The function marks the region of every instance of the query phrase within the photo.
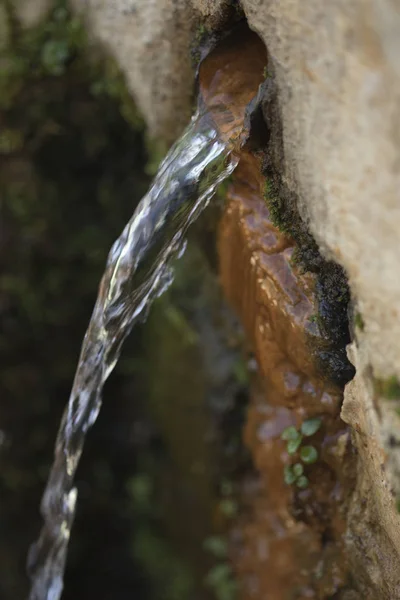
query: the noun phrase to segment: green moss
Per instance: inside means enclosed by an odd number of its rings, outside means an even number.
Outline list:
[[[265,189],[265,199],[270,212],[271,221],[278,229],[284,233],[290,234],[292,227],[290,220],[286,217],[284,209],[284,204],[283,200],[280,196],[276,185],[273,179],[266,178]]]
[[[364,322],[361,314],[360,313],[356,313],[354,319],[354,323],[356,328],[357,326],[362,332],[364,329]]]
[[[144,123],[136,108],[129,90],[127,86],[125,78],[116,61],[110,57],[103,57],[100,55],[93,55],[91,58],[91,76],[93,81],[90,89],[94,97],[100,97],[105,96],[114,99],[119,105],[120,112],[123,117],[130,125],[136,129],[144,130]],[[146,144],[151,162],[153,159],[154,147],[146,140]],[[165,154],[166,150],[164,144],[161,151]],[[148,172],[149,175],[153,175],[153,172]],[[150,171],[147,165],[146,170]]]
[[[273,223],[281,231],[292,238],[296,244],[292,266],[299,272],[310,272],[316,275],[316,294],[318,305],[318,331],[311,327],[309,331],[309,346],[321,374],[324,378],[342,386],[354,375],[354,369],[347,359],[346,346],[350,341],[348,324],[347,307],[350,297],[345,273],[340,266],[331,261],[326,261],[319,252],[316,242],[309,230],[308,223],[300,214],[297,194],[288,187],[282,175],[282,167],[285,163],[281,114],[273,70],[273,64],[270,64],[271,76],[268,80],[263,101],[262,111],[265,123],[268,128],[268,142],[262,147],[263,155],[263,173],[266,179],[265,188],[265,199]]]
[[[198,42],[200,43],[204,38],[209,33],[207,28],[204,23],[200,23],[197,27],[195,36]]]
[[[200,22],[194,30],[192,34],[191,49],[191,56],[193,67],[197,68],[200,62],[201,58],[201,49],[206,42],[209,35],[209,32],[205,24]]]
[[[396,376],[392,376],[385,380],[379,379],[375,379],[375,385],[377,393],[385,398],[389,400],[400,400],[400,383]]]
[[[318,313],[311,316],[310,320],[318,325],[318,337],[310,337],[310,345],[322,375],[326,378],[342,385],[353,376],[354,370],[347,358],[345,348],[349,340],[348,328],[347,307],[350,298],[346,278],[342,269],[334,263],[323,259],[318,250],[317,244],[311,235],[306,224],[299,215],[296,196],[287,190],[279,176],[266,168],[265,198],[273,224],[281,231],[295,240],[296,246],[291,262],[292,266],[302,272],[309,271],[317,275],[316,293],[318,304]]]
[[[86,42],[84,30],[79,20],[71,16],[67,9],[65,1],[60,0],[54,3],[54,9],[50,19],[46,20],[36,27],[25,30],[20,28],[12,12],[12,5],[7,4],[9,22],[12,26],[9,43],[0,52],[0,108],[10,108],[15,97],[28,80],[37,79],[47,75],[54,76],[59,76],[65,73],[68,63],[72,61],[84,46]]]

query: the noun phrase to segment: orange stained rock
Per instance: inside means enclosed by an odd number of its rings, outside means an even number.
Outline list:
[[[260,159],[243,149],[227,195],[226,206],[219,230],[220,277],[225,294],[241,319],[258,362],[260,377],[249,408],[244,437],[259,475],[259,490],[246,497],[250,517],[236,532],[243,541],[235,560],[242,587],[242,600],[329,598],[346,583],[347,570],[342,541],[344,523],[341,512],[345,501],[340,484],[343,455],[347,440],[346,428],[339,418],[341,391],[327,385],[316,370],[311,348],[322,339],[315,317],[317,310],[314,276],[302,272],[292,261],[294,242],[273,226],[263,194],[264,179],[261,175]],[[322,427],[309,441],[318,451],[319,457],[315,464],[303,466],[310,485],[305,490],[284,483],[283,467],[300,461],[298,454],[291,458],[280,435],[288,425],[300,426],[309,417],[321,417]]]
[[[242,540],[235,554],[235,564],[241,586],[241,600],[328,599],[345,585],[347,571],[342,542],[344,527],[342,512],[345,500],[340,483],[347,436],[345,427],[339,418],[341,391],[325,384],[316,369],[311,347],[324,343],[315,318],[317,311],[314,276],[302,273],[293,263],[294,242],[272,225],[268,209],[263,197],[264,179],[261,175],[260,159],[242,148],[247,133],[243,128],[246,106],[256,94],[267,62],[265,50],[259,38],[249,30],[241,29],[225,39],[202,63],[199,74],[200,96],[205,106],[205,118],[211,116],[224,140],[232,142],[240,160],[233,177],[219,231],[220,277],[225,294],[240,317],[258,362],[260,377],[249,408],[244,437],[259,475],[258,490],[245,495],[249,518],[236,526],[236,539]],[[323,425],[310,441],[319,452],[318,462],[304,467],[310,485],[304,489],[284,484],[284,466],[300,461],[299,456],[290,456],[280,435],[289,424],[299,427],[306,418],[320,417]]]
[[[206,108],[207,114],[211,115],[223,139],[227,142],[236,142],[240,140],[243,129],[245,111],[248,104],[257,94],[258,88],[264,78],[263,74],[267,63],[267,57],[265,48],[259,37],[247,28],[241,26],[219,43],[216,49],[211,52],[201,64],[199,74],[199,88],[200,96]]]

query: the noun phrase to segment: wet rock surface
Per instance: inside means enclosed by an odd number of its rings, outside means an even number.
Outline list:
[[[321,248],[349,272],[351,291],[358,301],[359,329],[364,329],[351,355],[357,371],[356,379],[346,388],[343,419],[349,426],[353,446],[349,446],[342,424],[335,434],[341,393],[330,389],[326,407],[322,401],[324,383],[318,374],[313,375],[311,355],[307,353],[309,340],[320,341],[317,322],[306,318],[314,315],[315,279],[308,275],[297,290],[298,278],[293,274],[291,242],[283,237],[282,248],[267,242],[268,252],[252,245],[252,230],[262,247],[262,237],[276,238],[277,232],[267,224],[268,216],[259,191],[258,200],[242,207],[239,193],[235,203],[231,197],[230,208],[235,218],[244,221],[243,230],[231,224],[234,261],[243,274],[243,283],[225,288],[240,314],[260,363],[260,382],[256,383],[245,436],[264,480],[261,490],[249,489],[249,510],[254,514],[239,532],[249,543],[248,554],[235,559],[246,580],[246,593],[255,593],[265,585],[278,595],[280,586],[289,587],[276,560],[276,578],[260,584],[266,571],[265,548],[252,542],[258,531],[265,530],[268,541],[283,532],[284,548],[305,573],[286,563],[288,579],[304,597],[318,597],[330,588],[339,590],[334,596],[348,600],[361,597],[346,584],[346,569],[336,566],[341,526],[346,523],[346,513],[336,518],[336,505],[347,511],[346,547],[350,550],[352,572],[363,598],[392,600],[398,597],[399,522],[393,498],[399,491],[398,392],[390,400],[374,386],[399,376],[399,278],[394,277],[398,265],[398,144],[399,69],[396,60],[398,11],[390,0],[359,2],[344,8],[340,2],[332,2],[328,11],[312,2],[306,8],[297,2],[242,2],[250,26],[258,31],[269,49],[273,66],[267,73],[277,84],[278,100],[274,119],[283,124],[278,142],[285,152],[276,154],[276,168],[295,197]],[[170,142],[184,125],[189,115],[195,69],[191,64],[190,49],[199,34],[223,28],[235,8],[229,2],[85,2],[86,22],[94,38],[102,40],[128,75],[131,92],[135,95],[152,133]],[[280,432],[292,423],[298,427],[310,407],[312,414],[322,414],[323,426],[316,439],[323,447],[322,432],[332,431],[335,464],[321,451],[322,475],[311,465],[309,489],[300,491],[285,487],[275,462],[283,466],[287,458]],[[304,517],[307,495],[325,481],[326,496],[318,501],[328,507],[328,519]],[[272,348],[268,329],[272,316],[280,323],[272,355],[277,365],[284,365],[274,375],[263,356]],[[296,359],[284,323],[294,319],[294,337],[300,358]],[[267,482],[274,481],[283,499],[269,498]],[[312,561],[323,552],[323,577]],[[283,506],[283,517],[277,523],[271,515],[273,509]],[[299,376],[302,383],[311,380],[314,390],[299,390]],[[338,524],[332,540],[326,532],[330,521]],[[265,222],[265,233],[258,234],[258,213]],[[252,171],[243,174],[242,188],[247,187]],[[332,481],[338,481],[338,496],[332,499]],[[285,309],[279,312],[269,300],[279,300]],[[289,304],[297,301],[302,318]],[[244,308],[255,307],[255,314],[243,314]],[[224,267],[226,275],[236,264]],[[244,245],[239,253],[237,238]],[[299,397],[299,409],[292,398]]]
[[[293,261],[294,241],[273,226],[263,194],[264,179],[260,173],[261,160],[244,151],[227,196],[227,206],[220,225],[219,246],[221,281],[227,296],[241,318],[259,366],[258,379],[255,383],[244,434],[245,443],[250,449],[260,478],[257,487],[244,496],[249,516],[238,533],[242,546],[236,557],[236,565],[242,582],[244,598],[328,598],[344,589],[348,585],[349,567],[343,540],[346,514],[346,491],[342,484],[346,449],[349,441],[347,428],[339,416],[343,390],[327,382],[317,369],[315,357],[319,342],[326,343],[319,329],[316,278]],[[299,431],[303,423],[314,418],[321,420],[321,428],[309,439],[303,439],[298,449],[290,453],[281,437],[289,426]],[[301,465],[302,444],[311,444],[319,457],[310,464]],[[307,480],[285,482],[285,474],[295,463]]]
[[[94,36],[109,47],[127,74],[130,86],[153,134],[170,140],[179,133],[189,115],[195,71],[190,62],[190,49],[206,34],[227,27],[234,14],[242,14],[268,47],[276,74],[284,132],[285,157],[281,169],[290,188],[298,194],[300,211],[310,219],[311,230],[324,251],[347,270],[352,290],[357,297],[366,325],[366,336],[363,343],[368,346],[369,358],[381,377],[400,376],[400,355],[398,351],[400,290],[396,278],[389,275],[396,271],[398,260],[398,233],[399,145],[397,136],[399,117],[400,75],[396,59],[399,49],[397,31],[400,19],[399,12],[391,0],[357,0],[350,8],[337,1],[330,3],[328,12],[315,0],[305,7],[299,2],[275,0],[266,4],[253,0],[244,0],[240,3],[170,0],[147,2],[90,0],[85,5],[87,23]],[[380,351],[384,339],[387,350],[384,359]]]
[[[378,401],[377,392],[371,384],[368,363],[363,350],[355,340],[348,349],[349,357],[356,368],[356,374],[353,380],[348,384],[341,414],[342,419],[351,427],[353,445],[357,450],[357,460],[355,464],[355,490],[350,499],[347,517],[346,543],[351,559],[353,573],[360,586],[363,598],[374,600],[378,597],[388,599],[400,598],[399,554],[400,542],[398,503],[396,508],[395,500],[398,495],[398,480],[390,475],[397,472],[397,438],[393,434],[393,427],[400,423],[400,418],[392,401],[381,397],[382,411],[377,412],[375,407]],[[382,434],[382,425],[390,420],[392,426],[386,428],[386,436]]]

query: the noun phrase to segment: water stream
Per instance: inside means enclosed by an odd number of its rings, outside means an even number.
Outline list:
[[[206,110],[200,107],[182,136],[169,151],[147,195],[143,198],[120,236],[111,248],[95,306],[83,343],[70,397],[62,419],[56,442],[54,461],[41,504],[44,525],[38,540],[30,549],[28,566],[32,580],[30,600],[59,600],[63,587],[63,576],[70,534],[75,512],[77,493],[73,483],[87,431],[97,418],[101,405],[101,396],[104,383],[117,363],[123,342],[136,322],[145,319],[152,301],[164,291],[172,281],[171,259],[184,252],[186,231],[207,205],[216,188],[235,168],[237,160],[227,143],[221,140],[214,124]]]

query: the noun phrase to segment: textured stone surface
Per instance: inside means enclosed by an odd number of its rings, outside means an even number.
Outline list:
[[[386,469],[385,465],[387,457],[383,449],[385,442],[379,417],[375,407],[376,398],[368,373],[369,367],[365,350],[354,342],[348,349],[349,356],[356,368],[356,375],[347,387],[341,414],[343,420],[351,426],[353,441],[358,453],[355,493],[352,494],[347,516],[346,544],[353,564],[353,573],[359,584],[362,598],[374,600],[378,597],[387,600],[400,598],[400,583],[399,560],[400,539],[399,516],[394,507],[390,473],[385,473]],[[384,412],[392,410],[383,399],[381,404]],[[391,415],[397,425],[400,421],[398,415]]]
[[[259,382],[252,394],[244,436],[260,478],[259,490],[245,499],[251,507],[247,521],[238,534],[242,542],[242,549],[234,561],[242,586],[242,600],[269,598],[284,600],[292,597],[324,599],[341,592],[347,585],[349,564],[344,549],[343,538],[346,498],[344,455],[348,431],[339,417],[342,395],[340,390],[327,384],[316,369],[310,349],[316,346],[321,335],[316,317],[318,310],[315,292],[315,278],[292,263],[294,242],[273,226],[263,195],[263,182],[259,161],[248,153],[243,153],[227,195],[227,206],[220,225],[219,240],[220,270],[224,292],[242,321],[259,365]],[[303,489],[284,483],[284,468],[300,461],[298,451],[291,457],[280,435],[287,426],[300,427],[305,420],[317,417],[323,423],[317,435],[303,441],[304,445],[312,444],[318,453],[318,460],[313,465],[304,465],[304,472],[310,483]]]
[[[357,484],[350,502],[348,542],[353,551],[354,572],[365,582],[364,598],[392,600],[398,597],[399,525],[391,490],[399,492],[398,429],[397,401],[391,407],[374,388],[374,378],[384,380],[393,375],[400,377],[400,279],[398,275],[400,260],[400,56],[400,6],[397,0],[334,0],[330,2],[290,0],[241,0],[250,28],[258,32],[268,48],[279,91],[284,150],[281,173],[286,185],[298,196],[300,208],[322,250],[346,269],[352,293],[364,323],[364,329],[350,355],[357,368],[357,376],[345,391],[343,417],[354,431],[353,440],[357,466]],[[228,13],[228,2],[205,0],[87,0],[73,0],[79,11],[84,7],[88,26],[93,37],[108,46],[126,74],[128,83],[153,135],[169,141],[177,135],[190,115],[194,78],[189,49],[199,33],[198,22],[210,28],[219,27]]]
[[[298,193],[304,215],[310,218],[311,228],[322,248],[347,269],[352,289],[365,322],[366,333],[364,341],[370,362],[378,376],[400,375],[400,278],[395,276],[400,260],[400,69],[398,59],[400,51],[400,6],[393,0],[356,0],[350,4],[337,0],[328,4],[313,0],[305,4],[299,0],[272,0],[262,3],[257,0],[243,0],[242,4],[250,26],[260,35],[268,47],[277,77],[282,111],[285,154],[284,175],[289,186]],[[223,18],[228,2],[203,0],[151,0],[144,2],[133,0],[89,0],[84,4],[75,0],[77,7],[86,6],[88,23],[94,35],[109,47],[126,73],[129,85],[153,135],[171,140],[189,118],[193,86],[193,71],[190,58],[190,45],[196,34],[198,18],[210,27]]]
[[[20,23],[26,28],[32,27],[38,24],[46,15],[52,4],[52,0],[14,0],[11,4]]]
[[[151,135],[165,138],[169,143],[182,130],[190,117],[194,78],[189,48],[194,15],[189,3],[185,0],[88,0],[84,3],[80,0],[72,0],[72,4],[85,15],[87,25],[95,39],[104,44],[115,57],[126,76],[128,85],[140,110],[145,118]]]
[[[392,35],[400,21],[399,4],[387,0],[321,3],[316,0],[309,2],[273,0],[261,6],[254,0],[245,0],[244,4],[250,24],[261,36],[267,45],[275,67],[279,87],[283,124],[285,156],[284,172],[289,186],[298,193],[304,214],[310,217],[311,228],[318,241],[347,271],[352,291],[357,299],[365,324],[365,342],[370,362],[379,376],[387,376],[395,372],[400,376],[400,278],[396,276],[400,259],[400,77],[397,57],[400,52],[400,36]]]

